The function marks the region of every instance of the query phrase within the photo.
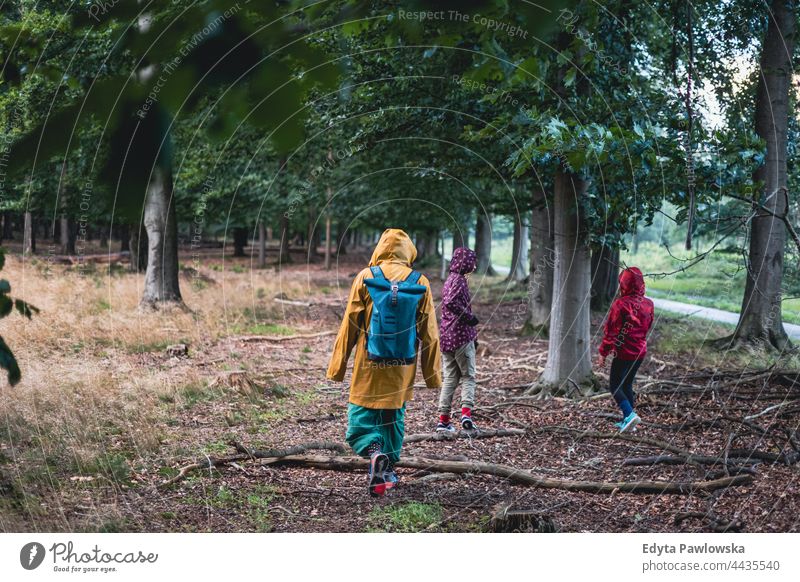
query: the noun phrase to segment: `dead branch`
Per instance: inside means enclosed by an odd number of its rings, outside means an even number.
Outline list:
[[[530,509],[517,509],[508,504],[501,504],[492,517],[488,526],[488,530],[497,533],[527,532],[538,533],[552,533],[558,531],[558,527],[550,516],[536,510]]]
[[[478,431],[460,431],[453,434],[438,432],[440,433],[424,433],[406,436],[403,442],[407,444],[426,441],[445,441],[456,440],[460,438],[467,439],[498,438],[512,436],[520,436],[526,434],[525,429],[483,429]]]
[[[346,447],[340,443],[324,442],[314,442],[298,445],[284,449],[266,450],[249,449],[239,443],[230,443],[240,454],[223,457],[206,457],[196,462],[181,467],[176,475],[170,479],[161,483],[158,487],[166,487],[181,481],[191,472],[198,469],[212,468],[256,458],[270,457],[271,458],[302,453],[307,451],[320,449],[337,451],[342,453],[346,452]]]
[[[530,429],[531,434],[550,432],[575,435],[575,441],[585,438],[610,439],[623,440],[651,446],[675,453],[681,456],[687,457],[694,456],[691,452],[676,446],[668,442],[649,437],[645,437],[635,436],[631,434],[612,432],[605,433],[593,431],[584,431],[567,427],[557,426],[544,426]]]
[[[744,420],[752,420],[756,418],[760,417],[774,410],[779,409],[785,406],[796,403],[796,401],[792,400],[786,400],[786,401],[776,405],[770,406],[758,413],[750,415],[744,417]]]
[[[322,422],[336,420],[338,417],[331,413],[328,414],[328,415],[320,417],[319,416],[315,417],[308,417],[296,418],[295,422],[300,424]]]
[[[338,331],[332,330],[315,333],[280,336],[270,336],[260,335],[244,336],[233,338],[235,341],[248,342],[283,342],[301,339],[313,339],[331,335],[335,335]]]
[[[309,302],[299,301],[280,298],[274,298],[273,300],[277,303],[295,306],[307,307],[311,307],[313,304]]]
[[[688,519],[701,519],[706,522],[709,527],[714,531],[719,533],[730,532],[740,532],[744,527],[742,520],[727,520],[719,517],[712,513],[694,512],[678,512],[674,518],[674,525],[679,525],[684,521]]]
[[[751,475],[740,475],[708,481],[690,481],[686,482],[660,481],[603,482],[585,481],[573,481],[538,477],[527,471],[506,465],[469,461],[440,461],[424,458],[406,457],[397,462],[396,467],[411,468],[434,472],[469,474],[483,474],[497,476],[518,484],[533,487],[600,494],[623,493],[650,494],[688,494],[713,491],[730,487],[749,484],[752,480]],[[295,455],[271,459],[262,459],[264,464],[286,464],[324,469],[349,471],[364,470],[368,467],[368,460],[352,456]]]

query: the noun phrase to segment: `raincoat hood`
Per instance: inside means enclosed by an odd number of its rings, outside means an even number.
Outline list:
[[[643,296],[645,293],[645,285],[642,273],[637,267],[630,267],[622,271],[619,278],[621,296]]]
[[[416,248],[410,238],[403,230],[397,229],[387,229],[383,233],[370,259],[369,266],[377,266],[385,262],[397,262],[410,267],[416,258],[417,254]]]
[[[450,267],[450,272],[452,272],[464,275],[475,271],[477,262],[476,259],[476,253],[472,250],[465,247],[458,247],[453,252]]]

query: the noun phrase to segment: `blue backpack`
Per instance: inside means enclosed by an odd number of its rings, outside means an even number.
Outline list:
[[[393,365],[409,365],[416,361],[417,336],[417,312],[418,304],[427,290],[426,286],[419,284],[420,273],[412,270],[404,281],[388,281],[379,266],[370,267],[373,277],[364,281],[373,303],[372,312],[367,337],[368,360],[384,362]]]

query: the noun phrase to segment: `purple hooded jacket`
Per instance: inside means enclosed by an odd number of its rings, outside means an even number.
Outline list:
[[[443,287],[442,294],[442,313],[440,329],[440,347],[443,352],[452,352],[476,339],[477,331],[474,326],[477,323],[471,310],[471,296],[465,275],[474,271],[477,265],[475,252],[467,248],[459,247],[454,250],[450,266],[450,273]]]

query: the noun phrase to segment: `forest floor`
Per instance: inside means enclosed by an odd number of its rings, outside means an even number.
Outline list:
[[[413,441],[404,448],[404,457],[485,462],[512,466],[537,476],[571,482],[704,481],[739,474],[752,476],[751,482],[706,493],[650,494],[615,491],[601,494],[535,487],[487,474],[440,473],[400,467],[401,485],[382,499],[369,498],[364,471],[338,471],[248,459],[188,473],[185,479],[163,487],[187,463],[236,454],[231,441],[252,449],[277,449],[313,441],[343,442],[346,425],[347,387],[323,379],[328,357],[352,277],[366,257],[343,256],[332,271],[303,263],[281,269],[251,270],[250,259],[220,259],[211,255],[181,271],[187,309],[153,313],[136,310],[142,279],[114,265],[75,269],[10,258],[4,273],[14,292],[43,310],[30,321],[15,316],[3,320],[2,335],[18,356],[24,375],[20,385],[0,388],[0,531],[271,531],[304,532],[411,531],[485,531],[500,507],[531,511],[542,519],[531,528],[564,531],[800,531],[800,475],[798,471],[800,406],[797,356],[777,362],[756,352],[722,352],[703,345],[728,330],[711,322],[658,314],[648,358],[638,377],[640,429],[628,438],[618,438],[612,424],[618,414],[610,398],[525,400],[522,387],[535,379],[546,361],[546,339],[517,336],[524,312],[524,291],[499,279],[472,279],[481,320],[476,420],[483,429],[524,429],[524,434],[494,438]],[[437,391],[419,387],[407,410],[406,435],[431,435],[435,425]],[[593,315],[593,342],[598,342],[602,313]],[[656,464],[633,465],[631,459],[659,456]],[[442,282],[432,275],[436,298]]]

